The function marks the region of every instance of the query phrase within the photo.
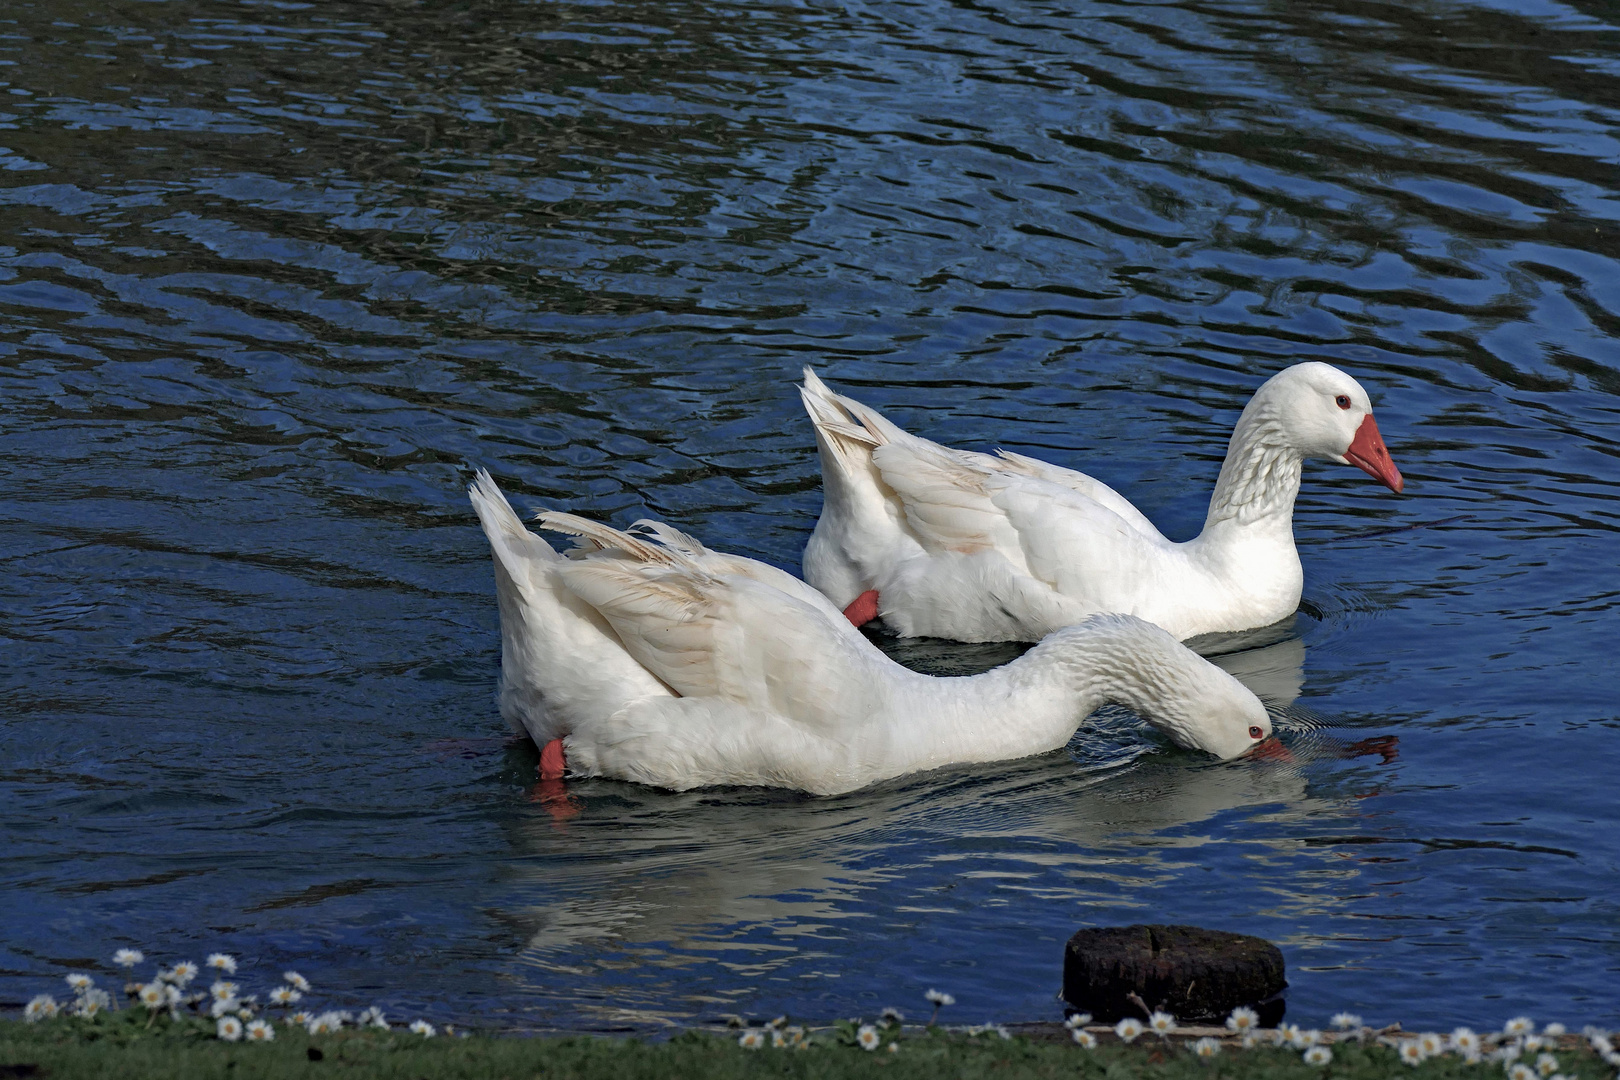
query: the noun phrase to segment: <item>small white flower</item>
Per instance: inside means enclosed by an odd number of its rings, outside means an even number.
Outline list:
[[[931,988],[926,992],[925,997],[927,1001],[933,1004],[937,1007],[949,1006],[955,1003],[954,996]]]
[[[174,985],[166,982],[157,984],[162,986],[166,1004],[172,1009],[180,1003],[181,999],[181,994],[179,989]]]
[[[1115,1035],[1124,1042],[1131,1043],[1145,1031],[1143,1023],[1135,1018],[1128,1017],[1119,1021],[1114,1028]]]
[[[1533,1052],[1540,1051],[1546,1044],[1546,1040],[1540,1035],[1531,1034],[1523,1036],[1519,1041],[1526,1051]]]
[[[243,1035],[243,1026],[240,1020],[235,1017],[228,1016],[218,1019],[216,1031],[219,1039],[233,1042],[238,1041]]]
[[[1258,1014],[1254,1009],[1244,1006],[1234,1009],[1226,1021],[1226,1026],[1230,1029],[1237,1032],[1247,1032],[1257,1027],[1259,1022]]]
[[[1315,1045],[1306,1050],[1303,1057],[1306,1064],[1314,1066],[1325,1066],[1332,1061],[1332,1052],[1327,1046]]]
[[[1502,1030],[1504,1034],[1511,1036],[1521,1036],[1535,1033],[1535,1024],[1529,1016],[1518,1016],[1507,1021]]]
[[[30,1000],[25,1007],[24,1016],[26,1022],[32,1023],[57,1016],[60,1007],[51,995],[38,995]]]
[[[1162,1011],[1154,1011],[1149,1018],[1149,1024],[1153,1031],[1163,1037],[1175,1031],[1177,1027],[1176,1019],[1170,1014]]]
[[[1536,1071],[1543,1077],[1549,1077],[1559,1071],[1559,1062],[1553,1054],[1543,1053],[1538,1056],[1535,1065]]]
[[[1465,1027],[1458,1027],[1452,1031],[1449,1037],[1449,1047],[1465,1056],[1477,1055],[1481,1048],[1481,1041],[1479,1037],[1472,1029]]]
[[[289,986],[280,986],[270,991],[268,996],[273,1003],[280,1005],[292,1004],[301,1000],[302,994],[297,990]]]
[[[1589,1038],[1591,1048],[1600,1056],[1605,1056],[1614,1052],[1614,1047],[1610,1039],[1605,1033],[1595,1032]]]
[[[1514,1040],[1498,1048],[1495,1055],[1503,1062],[1505,1068],[1520,1057],[1525,1049],[1519,1040]]]
[[[1071,1030],[1071,1035],[1075,1043],[1081,1047],[1088,1050],[1096,1048],[1097,1042],[1096,1038],[1090,1033],[1078,1028]]]
[[[188,961],[175,964],[169,971],[160,974],[159,978],[181,987],[187,986],[201,972],[197,964]]]
[[[862,1025],[857,1032],[857,1043],[863,1050],[872,1051],[877,1049],[881,1041],[879,1034],[875,1026],[871,1025]]]
[[[79,973],[74,973],[64,977],[68,985],[76,992],[82,992],[91,988],[94,984],[92,978],[86,975]]]
[[[435,1029],[432,1024],[424,1020],[419,1019],[409,1024],[409,1030],[413,1033],[421,1035],[425,1038],[433,1037],[436,1033]]]
[[[1535,1071],[1528,1066],[1522,1063],[1512,1064],[1508,1071],[1509,1080],[1536,1080],[1537,1075]]]
[[[895,1054],[899,1052],[900,1048],[896,1042],[890,1041],[887,1045],[887,1052],[891,1054]]]
[[[300,991],[306,993],[310,992],[310,984],[302,975],[295,971],[288,970],[283,973],[283,981]]]
[[[74,1015],[86,1018],[93,1017],[111,1005],[111,997],[106,991],[92,987],[82,992],[77,999],[73,1011]]]
[[[1064,1026],[1072,1031],[1090,1024],[1092,1020],[1092,1016],[1090,1013],[1078,1012],[1067,1016],[1064,1022]]]
[[[335,1033],[342,1027],[342,1020],[336,1012],[326,1012],[309,1019],[306,1024],[306,1029],[310,1035]]]
[[[144,960],[144,954],[139,950],[122,948],[115,951],[113,961],[118,967],[131,968]]]
[[[1220,1043],[1217,1039],[1210,1037],[1202,1037],[1194,1042],[1192,1048],[1195,1054],[1202,1059],[1211,1059],[1220,1053],[1222,1048]]]
[[[1611,1067],[1620,1069],[1620,1053],[1611,1051],[1602,1055],[1604,1061]]]
[[[1248,1049],[1255,1047],[1260,1041],[1257,1032],[1251,1030],[1243,1032],[1240,1038],[1240,1043],[1243,1048]]]
[[[1358,1029],[1363,1026],[1362,1016],[1348,1012],[1341,1012],[1334,1015],[1331,1020],[1333,1027],[1339,1030],[1345,1030]]]
[[[214,999],[210,1008],[210,1017],[219,1018],[229,1014],[236,1013],[241,1007],[240,1002],[234,998],[226,998],[222,999]]]
[[[1399,1055],[1402,1062],[1414,1066],[1421,1064],[1426,1059],[1421,1046],[1417,1040],[1408,1039],[1402,1041],[1399,1046]]]
[[[740,1047],[749,1050],[758,1050],[763,1048],[765,1044],[765,1037],[760,1029],[750,1029],[740,1036],[738,1042]]]
[[[904,1015],[897,1009],[890,1007],[884,1009],[882,1013],[882,1018],[886,1023],[895,1024],[903,1023],[904,1019]]]
[[[1550,1038],[1555,1038],[1564,1035],[1567,1029],[1562,1023],[1553,1022],[1548,1024],[1543,1027],[1542,1032],[1543,1036]]]
[[[139,1001],[149,1009],[154,1010],[164,1007],[168,1003],[165,985],[155,981],[140,987],[137,994]]]
[[[1300,1029],[1296,1027],[1290,1033],[1290,1043],[1296,1049],[1305,1050],[1316,1046],[1321,1043],[1322,1035],[1318,1029]]]
[[[246,1026],[246,1036],[249,1041],[258,1042],[266,1042],[274,1039],[274,1030],[272,1025],[263,1019],[250,1021]]]
[[[236,973],[237,964],[235,958],[229,954],[219,953],[209,954],[206,963],[210,967],[224,971],[227,975]]]
[[[234,999],[237,995],[239,989],[237,983],[226,981],[215,981],[210,987],[210,995],[216,1000]]]
[[[1446,1046],[1445,1040],[1436,1033],[1422,1033],[1417,1037],[1425,1058],[1432,1058],[1444,1053]]]
[[[356,1022],[358,1026],[367,1026],[384,1029],[389,1028],[383,1010],[375,1005],[361,1012]]]
[[[788,1047],[788,1038],[782,1029],[770,1027],[770,1033],[771,1047],[777,1049],[782,1049]]]

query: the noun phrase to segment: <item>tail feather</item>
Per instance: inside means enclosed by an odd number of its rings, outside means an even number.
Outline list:
[[[823,442],[845,467],[855,467],[875,447],[886,441],[852,416],[845,402],[828,388],[808,366],[804,370],[804,384],[800,389],[801,397],[807,412]]]
[[[542,528],[586,539],[601,549],[621,551],[642,562],[673,566],[679,565],[692,570],[698,569],[690,557],[676,548],[650,542],[632,533],[616,529],[605,524],[563,512],[542,511],[535,518]]]
[[[513,580],[522,583],[528,582],[530,560],[548,561],[560,558],[554,549],[542,538],[529,531],[514,511],[494,480],[486,470],[479,469],[468,493],[499,566]]]

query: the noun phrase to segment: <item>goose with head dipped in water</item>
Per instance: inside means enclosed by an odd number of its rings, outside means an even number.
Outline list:
[[[1201,534],[1183,543],[1170,542],[1126,498],[1088,475],[1004,451],[995,456],[955,450],[909,434],[860,402],[835,394],[807,367],[801,395],[815,427],[823,478],[824,507],[804,555],[804,578],[839,606],[856,626],[879,616],[896,633],[969,641],[1034,640],[1098,612],[1128,613],[1155,623],[1182,641],[1201,634],[1266,626],[1296,611],[1304,577],[1293,539],[1292,518],[1304,458],[1315,457],[1356,465],[1399,494],[1404,483],[1380,436],[1367,393],[1354,379],[1330,365],[1312,361],[1287,368],[1260,386],[1236,423]]]
[[[1064,747],[1083,719],[1106,701],[1127,705],[1182,746],[1234,758],[1270,736],[1265,707],[1243,685],[1151,624],[1126,616],[1098,616],[1061,631],[1010,664],[973,677],[938,678],[916,673],[888,659],[816,590],[781,570],[741,557],[718,553],[660,523],[640,523],[631,534],[565,514],[543,513],[541,526],[581,538],[566,557],[523,526],[488,473],[480,472],[469,493],[493,552],[502,637],[501,710],[543,747],[561,749],[574,774],[611,777],[680,790],[709,785],[764,785],[828,794],[850,791],[887,778],[955,763],[989,762],[1038,754]]]

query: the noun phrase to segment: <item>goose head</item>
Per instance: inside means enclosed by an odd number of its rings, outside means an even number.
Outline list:
[[[1367,393],[1353,378],[1327,363],[1309,362],[1292,366],[1272,377],[1256,392],[1239,425],[1253,413],[1256,420],[1263,418],[1303,457],[1319,457],[1360,468],[1399,494],[1405,484],[1380,435]]]
[[[1243,755],[1272,735],[1272,725],[1266,710],[1256,695],[1235,678],[1192,651],[1159,626],[1129,615],[1100,615],[1058,632],[1048,639],[1084,641],[1104,698],[1127,706],[1183,748],[1202,750],[1224,760]]]

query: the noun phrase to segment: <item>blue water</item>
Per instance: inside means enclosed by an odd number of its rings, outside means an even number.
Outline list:
[[[0,936],[0,1001],[18,1003],[130,945],[166,961],[234,951],[249,990],[296,966],[336,1003],[517,1028],[653,1031],[733,1013],[831,1019],[953,992],[949,1021],[1055,1018],[1062,941],[1081,925],[1178,920],[1268,936],[1290,964],[1290,1017],[1317,1024],[1341,1007],[1410,1026],[1536,1018],[1620,1024],[1615,646],[1620,639],[1620,197],[1620,30],[1600,3],[1051,0],[378,4],[16,1],[0,10]],[[499,646],[489,555],[462,492],[474,466],[488,466],[521,507],[562,507],[620,523],[656,514],[723,548],[793,568],[819,508],[817,460],[793,385],[803,364],[920,433],[968,448],[1004,447],[1092,471],[1180,539],[1196,531],[1235,415],[1264,376],[1305,358],[1337,363],[1364,382],[1408,489],[1400,498],[1344,465],[1309,464],[1295,519],[1308,582],[1300,615],[1227,662],[1277,702],[1289,757],[1220,765],[1174,750],[1120,712],[1084,729],[1066,754],[910,778],[836,799],[734,789],[677,795],[604,781],[572,784],[580,814],[562,822],[531,795],[537,752],[509,737],[493,703]],[[897,657],[932,670],[976,670],[1017,650],[883,641]]]

